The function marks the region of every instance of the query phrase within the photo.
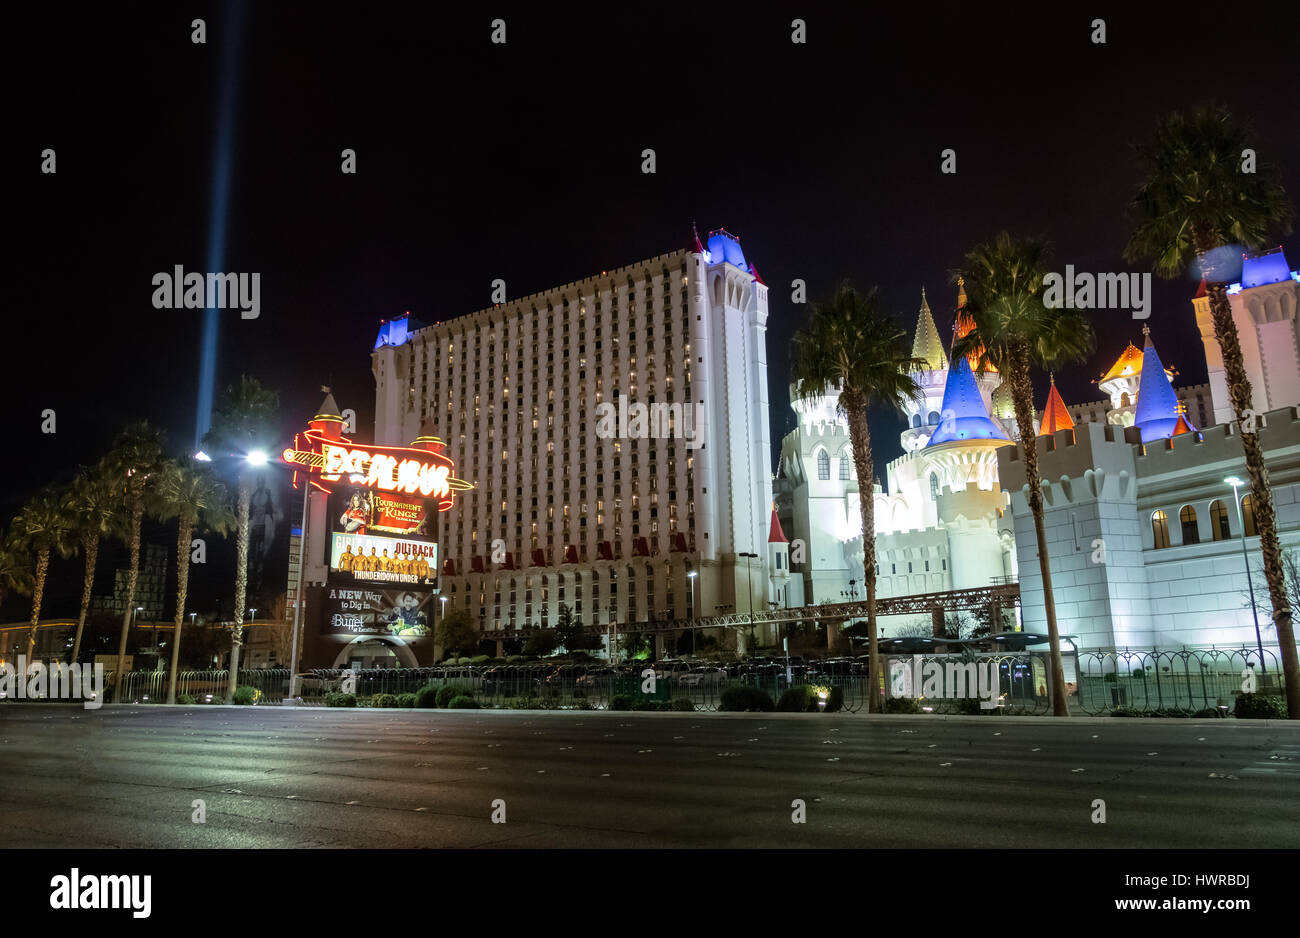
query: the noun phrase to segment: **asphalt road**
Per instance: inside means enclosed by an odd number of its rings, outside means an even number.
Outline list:
[[[24,704],[0,706],[0,838],[6,847],[282,847],[868,847],[872,848],[997,847],[1300,847],[1300,726],[1181,720],[1054,721],[1045,719],[832,716],[773,714],[343,710],[268,707],[226,708],[106,707],[100,710]],[[806,804],[806,823],[792,822],[795,798]],[[1094,799],[1105,800],[1106,823],[1094,823]],[[492,823],[493,801],[504,801],[505,823]],[[204,801],[205,821],[194,823],[198,799]]]

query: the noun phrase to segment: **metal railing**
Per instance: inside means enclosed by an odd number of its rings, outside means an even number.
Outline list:
[[[304,702],[320,704],[330,692],[351,689],[359,706],[369,706],[377,695],[416,694],[423,687],[463,686],[480,707],[527,709],[667,709],[689,705],[702,712],[723,709],[723,694],[730,687],[748,687],[765,692],[775,704],[790,687],[802,688],[816,710],[825,704],[848,713],[865,710],[869,693],[865,657],[814,662],[794,667],[789,679],[779,659],[760,664],[733,662],[681,662],[641,663],[613,668],[604,663],[562,664],[547,662],[358,670],[319,669],[298,673],[298,692]],[[1207,716],[1228,713],[1249,679],[1260,693],[1281,694],[1281,673],[1276,657],[1266,649],[1263,664],[1255,648],[1185,648],[1177,650],[1088,649],[1065,655],[1066,691],[1072,714]],[[973,692],[962,698],[922,695],[923,687],[907,688],[907,700],[916,700],[916,708],[903,701],[891,703],[891,669],[976,664],[997,666],[997,713],[1034,715],[1051,713],[1049,654],[1038,651],[882,656],[881,682],[876,691],[888,710],[914,710],[939,714],[984,713]],[[206,704],[224,701],[228,670],[181,671],[176,692]],[[288,669],[241,669],[238,685],[256,688],[258,704],[282,703],[290,685]],[[120,700],[139,703],[164,702],[167,689],[164,671],[126,673]],[[649,668],[656,673],[652,683],[645,674]]]

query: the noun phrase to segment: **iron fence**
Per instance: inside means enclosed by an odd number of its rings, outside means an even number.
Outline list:
[[[527,709],[671,709],[720,710],[727,688],[746,687],[765,692],[776,704],[790,688],[800,689],[810,708],[858,712],[865,709],[870,692],[864,658],[805,663],[787,672],[779,662],[664,662],[615,667],[600,662],[578,664],[549,662],[351,670],[321,669],[298,672],[298,693],[305,703],[321,703],[331,691],[354,692],[359,706],[369,706],[378,695],[416,694],[422,687],[462,686],[480,707]],[[1176,650],[1086,649],[1064,656],[1067,698],[1072,714],[1224,715],[1251,680],[1261,693],[1281,693],[1280,670],[1275,655],[1246,649],[1186,648]],[[909,678],[898,687],[891,678],[904,673],[921,676],[931,664],[942,670],[975,665],[993,669],[997,713],[1034,715],[1051,713],[1049,653],[1038,651],[884,656],[876,693],[888,709],[947,714],[986,712],[975,693],[957,696],[929,693]],[[224,701],[229,674],[226,670],[181,671],[176,691],[201,703]],[[241,669],[238,684],[258,690],[256,703],[281,703],[289,691],[288,669]],[[121,700],[142,703],[163,702],[167,678],[163,671],[130,672],[124,676]]]

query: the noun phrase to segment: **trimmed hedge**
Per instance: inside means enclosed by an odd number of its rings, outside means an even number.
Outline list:
[[[252,686],[243,685],[236,688],[232,697],[232,702],[237,705],[251,705],[260,697],[260,692]]]
[[[827,702],[824,711],[828,713],[837,712],[843,709],[844,703],[844,693],[842,688],[838,686],[833,686],[829,693]]]
[[[613,696],[610,702],[609,709],[622,711],[634,709],[636,701],[632,695],[619,694]]]
[[[416,698],[414,707],[424,709],[433,709],[438,706],[436,698],[439,688],[434,685],[427,685],[418,690],[415,695]]]
[[[416,704],[417,695],[413,693],[404,693],[397,695],[397,707],[402,708],[414,708]]]
[[[370,703],[371,708],[395,708],[399,705],[396,695],[385,693],[380,693],[372,696]]]
[[[806,688],[801,686],[789,688],[782,693],[776,704],[776,710],[780,712],[804,712],[808,710],[811,702],[811,696]]]
[[[886,697],[884,711],[886,713],[920,714],[922,711],[918,700],[913,698],[903,697]]]
[[[689,698],[679,697],[671,700],[671,710],[678,712],[693,712],[695,709],[695,703]]]
[[[458,695],[450,700],[446,709],[480,709],[479,705],[471,696],[465,695]]]
[[[471,688],[462,685],[446,684],[437,689],[435,696],[436,704],[437,708],[447,708],[451,700],[461,696],[472,697],[473,692]]]
[[[197,705],[197,700],[194,695],[183,693],[178,695],[177,696],[177,703],[183,705]]]
[[[734,712],[747,712],[751,711],[770,712],[775,710],[775,704],[767,693],[757,688],[742,685],[729,687],[722,692],[720,699],[719,710]]]
[[[1238,695],[1234,708],[1234,716],[1239,719],[1288,719],[1288,712],[1284,697],[1254,693]]]
[[[355,695],[341,692],[331,692],[324,697],[326,707],[338,707],[355,708],[357,705],[357,699]]]

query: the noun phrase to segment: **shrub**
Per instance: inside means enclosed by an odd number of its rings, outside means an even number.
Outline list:
[[[397,701],[396,706],[400,708],[414,708],[416,704],[417,695],[413,693],[403,693],[396,696]]]
[[[1111,713],[1111,717],[1120,717],[1127,718],[1140,716],[1140,713],[1135,709],[1125,706],[1118,706]]]
[[[671,710],[679,712],[693,712],[695,709],[695,703],[689,698],[679,697],[671,700]]]
[[[253,687],[245,685],[237,687],[232,697],[232,702],[237,705],[250,705],[259,699],[261,695],[260,691]]]
[[[1191,715],[1195,718],[1226,718],[1226,711],[1217,707],[1202,708]]]
[[[418,690],[415,695],[416,700],[414,706],[423,709],[432,709],[438,706],[436,698],[439,688],[434,685],[426,685]]]
[[[887,697],[885,702],[884,711],[886,713],[920,714],[922,711],[918,700],[913,698],[905,697]]]
[[[652,699],[636,699],[631,709],[638,711],[652,711],[656,712],[669,710],[671,706],[668,701],[660,701]]]
[[[803,687],[791,687],[782,693],[776,704],[776,710],[780,712],[803,712],[808,710],[811,702],[809,692]]]
[[[471,658],[462,656],[462,657],[457,658],[455,663],[458,665],[467,665],[471,663]]]
[[[834,686],[830,690],[824,710],[828,713],[842,711],[844,704],[844,695],[842,687]]]
[[[385,693],[380,693],[372,696],[370,703],[371,708],[395,708],[399,705],[396,695]]]
[[[478,665],[485,664],[492,660],[491,656],[487,655],[477,655],[470,658],[469,663],[473,665]]]
[[[341,692],[330,692],[325,697],[325,703],[327,707],[356,707],[357,703],[357,699],[355,695]]]
[[[452,699],[462,696],[472,696],[472,689],[462,685],[450,684],[446,684],[437,689],[435,696],[436,706],[440,708],[446,708]]]
[[[185,693],[177,695],[177,703],[183,705],[193,705],[197,704],[197,700],[193,695]]]
[[[760,689],[744,685],[727,687],[721,694],[719,707],[720,711],[731,711],[746,712],[753,711],[770,712],[775,710],[775,705],[769,695]]]
[[[1239,719],[1286,719],[1288,715],[1285,702],[1282,697],[1255,693],[1238,695],[1234,708],[1234,716]]]
[[[465,695],[459,695],[452,698],[449,702],[447,708],[450,709],[480,709],[479,705],[471,696]]]
[[[621,694],[617,694],[612,697],[609,707],[610,710],[633,710],[636,702],[635,698],[631,695]]]

